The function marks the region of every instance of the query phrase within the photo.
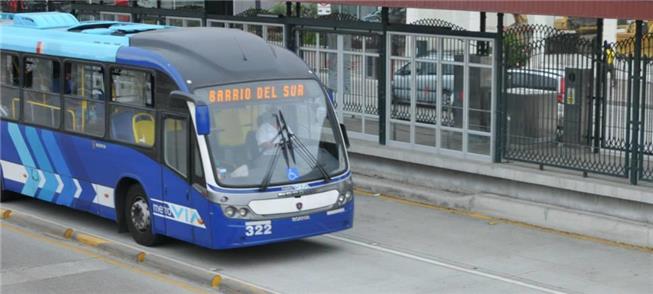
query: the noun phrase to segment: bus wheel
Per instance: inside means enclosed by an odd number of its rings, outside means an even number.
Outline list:
[[[140,185],[132,185],[129,189],[126,196],[125,217],[128,229],[135,241],[139,244],[147,246],[152,246],[157,244],[160,240],[160,236],[154,234],[152,227],[152,211],[149,205],[148,198]]]

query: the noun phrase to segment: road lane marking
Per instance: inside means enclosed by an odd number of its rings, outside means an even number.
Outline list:
[[[15,225],[4,222],[0,223],[0,228],[4,229],[8,229],[12,231],[37,240],[46,242],[61,248],[73,251],[105,262],[120,268],[139,274],[141,274],[172,286],[183,289],[190,292],[197,293],[209,293],[209,291],[182,281],[175,279],[171,279],[171,276],[143,270],[114,258],[99,254],[87,249],[67,243],[67,241],[63,241],[27,230]]]
[[[567,292],[546,287],[498,275],[453,264],[423,257],[408,253],[380,246],[366,243],[364,242],[330,234],[328,234],[323,236],[325,237],[374,250],[422,262],[462,272],[495,280],[512,284],[547,293],[558,294],[566,294]]]

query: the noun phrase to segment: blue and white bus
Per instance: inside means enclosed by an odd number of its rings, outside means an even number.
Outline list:
[[[137,243],[154,246],[164,235],[214,249],[241,247],[302,238],[351,228],[353,220],[353,187],[346,149],[348,141],[343,125],[339,124],[327,92],[302,60],[289,51],[266,43],[255,35],[237,30],[213,28],[181,28],[121,22],[81,22],[67,12],[4,14],[0,27],[1,89],[0,114],[2,199],[20,194],[85,211],[116,221],[121,231],[129,231]]]

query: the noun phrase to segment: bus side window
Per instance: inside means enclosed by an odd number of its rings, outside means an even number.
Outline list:
[[[126,104],[138,106],[153,107],[152,90],[152,75],[147,72],[117,68],[113,68],[111,72],[111,81],[112,97],[111,101]]]
[[[0,117],[13,119],[15,120],[19,119],[20,109],[21,106],[19,92],[19,60],[17,56],[2,53],[0,56],[0,75],[1,79],[0,83],[1,87],[0,92],[1,92],[0,99]]]
[[[186,119],[167,117],[164,120],[164,130],[163,135],[164,157],[166,165],[176,171],[184,177],[188,177],[188,138],[189,140],[188,131],[188,124]]]
[[[25,57],[24,62],[24,121],[30,123],[55,128],[60,127],[60,115],[61,105],[60,92],[61,74],[59,62],[45,58]]]
[[[152,97],[153,87],[152,75],[149,72],[118,68],[111,68],[110,126],[110,137],[116,140],[132,144],[148,147],[154,146],[155,138],[156,121],[153,106],[154,102]]]
[[[204,175],[201,157],[200,154],[199,147],[196,139],[193,139],[194,143],[193,166],[193,174],[195,179],[199,180],[204,179]]]
[[[104,71],[101,66],[81,63],[68,63],[64,64],[64,84],[65,104],[64,123],[66,130],[102,137],[104,135],[105,125],[104,80]]]
[[[172,91],[178,90],[178,86],[166,73],[158,72],[156,76],[155,91],[155,98],[158,108],[166,108],[171,110],[175,107],[171,107],[171,101],[169,101],[169,96]],[[185,110],[189,107],[184,104],[182,109]]]

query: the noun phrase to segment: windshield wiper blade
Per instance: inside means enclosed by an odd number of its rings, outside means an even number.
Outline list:
[[[330,177],[324,168],[298,137],[293,134],[288,128],[285,119],[280,109],[279,112],[279,117],[281,121],[282,125],[281,131],[285,130],[286,134],[288,138],[288,142],[290,145],[293,162],[295,160],[294,153],[294,149],[292,149],[292,141],[295,141],[301,156],[310,164],[312,164],[314,168],[318,168],[323,177],[326,182],[330,182]]]
[[[264,178],[260,185],[259,191],[263,191],[267,190],[273,174],[274,168],[278,159],[280,151],[282,152],[287,167],[290,168],[290,163],[289,159],[292,159],[293,163],[296,163],[292,142],[290,139],[291,134],[288,129],[282,114],[280,110],[279,112],[280,115],[274,114],[276,122],[277,127],[279,130],[272,140],[273,143],[277,138],[281,137],[279,143],[275,144],[275,152],[271,161],[268,167]]]
[[[296,163],[291,141],[289,139],[288,130],[285,124],[285,119],[284,121],[282,116],[280,122],[280,116],[275,115],[276,122],[279,132],[277,136],[281,135],[280,144],[287,167],[290,168],[289,155],[292,157],[293,163]]]
[[[262,181],[260,185],[259,191],[264,192],[262,191],[266,191],[270,183],[274,168],[278,159],[281,146],[280,144],[277,144],[275,148],[275,152],[267,168],[265,176]]]

